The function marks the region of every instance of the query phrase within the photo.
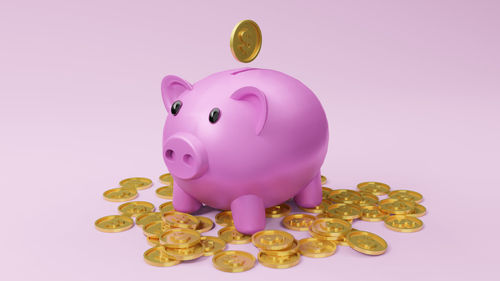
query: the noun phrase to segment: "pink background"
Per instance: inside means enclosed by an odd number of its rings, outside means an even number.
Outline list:
[[[226,1],[35,1],[4,1],[0,3],[0,165],[3,202],[0,259],[5,280],[212,280],[265,280],[327,280],[422,280],[483,278],[492,280],[498,269],[498,192],[500,119],[500,5],[498,1]],[[388,183],[395,189],[408,188],[422,193],[428,213],[423,219],[426,227],[418,233],[402,234],[388,230],[380,223],[355,222],[353,227],[378,233],[390,244],[387,253],[378,257],[366,256],[341,246],[333,257],[322,259],[302,258],[301,265],[285,270],[273,270],[260,265],[245,273],[229,274],[215,270],[209,257],[170,268],[155,268],[144,263],[141,256],[148,247],[139,228],[116,234],[107,234],[96,231],[93,224],[98,217],[117,213],[118,203],[103,201],[101,193],[128,176],[146,176],[155,180],[155,187],[141,192],[139,198],[158,205],[164,201],[153,195],[159,184],[156,178],[166,170],[161,157],[161,132],[166,113],[159,92],[161,78],[167,74],[175,74],[194,82],[213,72],[244,66],[232,58],[228,45],[232,28],[239,20],[253,18],[263,30],[263,47],[259,56],[250,66],[276,69],[297,77],[318,94],[330,120],[331,142],[322,173],[329,178],[327,186],[334,188],[353,188],[361,181],[376,180]],[[241,249],[256,254],[257,250],[251,245],[231,246],[230,249]],[[269,220],[268,229],[279,228],[279,219]],[[307,237],[306,233],[292,232],[298,238]]]

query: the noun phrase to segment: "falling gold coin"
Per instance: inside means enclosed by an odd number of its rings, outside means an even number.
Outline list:
[[[262,250],[261,248],[261,252],[267,254],[267,255],[278,256],[289,256],[294,254],[298,252],[299,250],[299,245],[297,241],[295,240],[294,240],[291,246],[287,248],[280,250]]]
[[[329,196],[329,200],[330,200],[335,203],[356,204],[358,204],[362,199],[361,195],[360,193],[353,190],[345,189],[335,189],[337,190],[332,190],[332,191]]]
[[[298,253],[286,256],[281,256],[269,255],[261,251],[258,255],[258,259],[260,263],[261,264],[267,267],[274,268],[282,268],[280,269],[288,268],[292,267],[296,265],[300,262],[300,254]]]
[[[128,202],[123,204],[118,207],[118,211],[124,215],[135,217],[144,213],[153,212],[155,209],[154,205],[148,202],[144,201],[131,201],[133,202]]]
[[[256,58],[261,48],[262,42],[262,36],[261,31],[259,27],[254,21],[250,20],[243,20],[236,25],[233,30],[231,35],[230,44],[230,48],[234,57],[239,61],[246,63],[250,62]]]
[[[361,208],[358,206],[353,204],[337,203],[329,206],[326,212],[330,217],[344,219],[355,219],[360,217],[361,215]]]
[[[387,248],[387,244],[385,240],[376,234],[364,231],[352,231],[347,234],[346,238],[348,243],[350,247],[359,252],[369,255],[380,255],[384,253]]]
[[[134,199],[138,196],[137,190],[134,188],[114,188],[106,191],[103,194],[104,199],[108,201],[115,202],[121,202],[128,201]]]
[[[200,222],[197,218],[189,214],[184,213],[175,211],[171,211],[169,212],[163,213],[163,220],[173,228],[182,228],[196,230]]]
[[[325,176],[321,175],[321,183],[322,185],[326,184],[327,180],[327,178]]]
[[[171,201],[163,203],[159,207],[159,211],[162,213],[166,213],[172,211],[174,211],[173,203]]]
[[[310,227],[310,232],[323,236],[338,237],[346,234],[350,231],[352,227],[350,223],[344,220],[336,218],[321,218],[315,220]]]
[[[362,207],[365,206],[374,206],[378,204],[379,200],[377,196],[370,193],[365,192],[361,192],[361,201],[359,201],[358,205]]]
[[[204,252],[203,247],[200,242],[194,245],[194,246],[186,248],[165,248],[166,253],[168,257],[177,260],[185,261],[189,260],[193,260],[203,256]]]
[[[206,256],[210,256],[222,251],[226,248],[226,242],[223,240],[217,237],[209,236],[204,236],[202,237],[201,238],[201,243],[203,247],[205,257]]]
[[[291,214],[293,215],[289,215],[282,220],[282,225],[287,228],[293,230],[301,231],[305,231],[309,230],[309,227],[316,218],[314,216],[306,214]]]
[[[416,232],[422,229],[423,227],[423,222],[419,219],[413,216],[407,215],[396,215],[388,217],[384,220],[384,222],[386,227],[392,230],[399,232],[404,232],[408,233],[412,232]]]
[[[258,248],[264,250],[281,250],[290,247],[295,239],[292,235],[284,231],[278,230],[264,230],[253,234],[252,239],[253,244]]]
[[[377,206],[365,206],[361,208],[361,220],[374,222],[375,221],[382,221],[387,217],[390,215],[380,210],[381,209]]]
[[[178,228],[174,228],[167,231],[161,234],[159,238],[162,245],[168,248],[187,248],[191,247],[200,242],[201,236],[197,231],[189,229]]]
[[[292,208],[288,205],[284,203],[279,205],[268,208],[265,209],[266,218],[267,217],[272,218],[276,218],[283,217],[290,213],[291,209]]]
[[[136,217],[135,222],[137,226],[143,227],[148,224],[155,221],[161,221],[162,219],[161,214],[158,212],[152,212],[150,213],[145,213],[140,215]]]
[[[412,201],[404,201],[396,199],[390,198],[379,201],[379,205],[380,209],[384,212],[391,214],[408,214],[414,211],[415,205],[416,204]]]
[[[169,258],[163,246],[158,246],[150,249],[145,252],[144,253],[144,258],[145,262],[149,264],[154,266],[165,267],[172,266],[180,263],[180,261]]]
[[[215,222],[220,225],[225,226],[229,226],[234,225],[234,224],[231,211],[225,211],[218,213],[215,217]]]
[[[158,188],[156,191],[156,195],[161,198],[166,199],[172,199],[173,197],[173,186],[165,186]]]
[[[143,226],[143,233],[148,237],[159,239],[160,235],[169,230],[170,230],[170,225],[161,220],[159,221],[154,221],[150,223]]]
[[[246,271],[254,267],[256,260],[254,256],[246,252],[240,251],[223,251],[214,255],[212,259],[213,264],[216,269],[226,272],[241,272]]]
[[[129,217],[124,215],[109,215],[111,216],[106,216],[99,219],[95,221],[95,225],[96,229],[103,232],[114,233],[124,231],[131,228],[134,224],[133,220]]]
[[[139,190],[146,189],[152,186],[153,183],[150,179],[142,177],[136,177],[132,178],[128,178],[123,180],[119,182],[120,187],[131,188],[135,188]]]
[[[162,184],[170,186],[173,185],[173,178],[170,173],[168,173],[161,175],[159,178],[159,179]]]
[[[308,257],[317,258],[326,257],[330,256],[334,254],[336,250],[336,243],[331,241],[316,239],[318,238],[306,238],[299,241],[299,248],[300,254]]]
[[[250,243],[252,240],[252,236],[238,232],[234,226],[229,226],[223,228],[218,231],[218,236],[227,243],[232,244],[243,244]]]
[[[423,196],[419,193],[414,191],[406,190],[395,190],[391,192],[387,195],[391,198],[396,199],[403,201],[412,201],[418,203],[419,203],[423,200]]]
[[[199,221],[198,227],[195,229],[200,233],[202,233],[210,231],[214,226],[214,224],[211,219],[201,216],[196,216],[196,217]]]
[[[370,193],[374,195],[385,195],[390,191],[390,187],[386,184],[378,182],[364,182],[357,185],[358,189],[362,192],[365,192]]]
[[[415,203],[414,211],[406,215],[410,216],[419,217],[426,215],[426,207],[417,203]]]
[[[313,208],[303,208],[299,206],[299,208],[307,212],[312,213],[322,213],[332,204],[330,201],[323,199],[321,203],[317,206]]]

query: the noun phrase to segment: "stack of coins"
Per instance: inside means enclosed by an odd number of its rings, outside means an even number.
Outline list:
[[[258,259],[261,264],[267,267],[276,268],[289,268],[297,265],[300,261],[300,256],[298,243],[292,235],[284,231],[276,230],[263,230],[252,235],[252,242],[260,251],[258,255]]]

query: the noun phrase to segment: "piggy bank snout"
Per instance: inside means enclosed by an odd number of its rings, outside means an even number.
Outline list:
[[[201,176],[206,170],[208,166],[206,153],[201,142],[194,136],[190,134],[186,134],[176,134],[169,137],[166,141],[164,147],[164,159],[168,169],[171,174],[182,179],[192,179]]]

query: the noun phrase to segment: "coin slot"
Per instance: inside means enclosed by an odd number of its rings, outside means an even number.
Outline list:
[[[241,69],[237,71],[231,73],[231,75],[235,75],[245,72],[253,70],[255,70],[258,68],[245,68]]]

